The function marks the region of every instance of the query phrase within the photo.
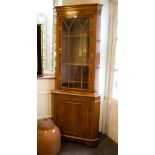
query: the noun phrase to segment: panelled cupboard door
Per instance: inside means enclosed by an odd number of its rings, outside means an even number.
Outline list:
[[[63,101],[55,100],[58,101],[56,105],[57,113],[57,121],[61,130],[62,134],[66,135],[68,134],[74,136],[85,137],[85,138],[89,136],[90,125],[90,104],[87,102],[78,102],[69,101],[64,99]]]

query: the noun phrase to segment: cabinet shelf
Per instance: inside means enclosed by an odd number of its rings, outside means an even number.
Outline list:
[[[84,63],[66,63],[64,61],[62,64],[69,65],[73,66],[71,65],[76,66],[88,66],[90,64]]]
[[[84,35],[86,36],[80,35],[64,35],[61,37],[68,38],[66,37],[71,38],[75,38],[73,37],[78,38],[88,38],[89,36]]]
[[[86,89],[88,88],[88,82],[82,82],[84,81],[80,82],[82,81],[64,81],[66,82],[62,82],[62,87],[66,87],[69,86],[69,88],[73,88]]]
[[[76,82],[81,83],[81,82],[82,81],[63,81],[63,83],[75,83]],[[89,82],[85,82],[83,80],[82,83],[88,83]]]
[[[89,37],[89,33],[64,33],[63,32],[62,37]]]

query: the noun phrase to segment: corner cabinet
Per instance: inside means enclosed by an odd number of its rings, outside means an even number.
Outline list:
[[[100,21],[101,11],[102,5],[96,4],[84,4],[86,5],[63,6],[56,7],[57,17],[57,25],[56,46],[57,50],[56,65],[56,88],[53,92],[54,100],[54,118],[55,122],[60,129],[63,137],[73,140],[84,142],[90,146],[95,146],[98,142],[99,123],[100,103],[100,95],[98,94],[99,80],[100,40]]]

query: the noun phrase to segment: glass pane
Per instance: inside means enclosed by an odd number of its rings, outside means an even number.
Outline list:
[[[88,82],[88,66],[83,66],[82,69],[82,81],[84,82]]]
[[[81,66],[77,65],[79,66],[72,66],[72,64],[69,68],[69,74],[70,72],[69,76],[70,74],[69,78],[70,76],[69,80],[72,82],[76,82],[74,81],[78,82],[76,81],[80,82],[81,80]]]
[[[81,66],[77,65],[73,65],[69,66],[69,87],[72,88],[81,88],[81,83],[80,85],[81,81]]]
[[[47,57],[48,59],[47,54],[47,48],[46,50],[47,42],[47,28],[46,30],[47,24],[47,16],[41,13],[39,15],[38,13],[37,20],[37,24],[41,25],[41,44],[42,58],[42,63],[41,61],[42,65],[43,73],[46,73],[47,69]],[[51,62],[50,66],[52,64]]]
[[[68,87],[68,65],[66,64],[62,64],[62,76],[63,74],[62,79],[62,87]]]
[[[68,63],[68,39],[64,38],[62,38],[62,62],[64,63]]]
[[[80,82],[69,82],[69,88],[81,88]]]
[[[84,39],[83,37],[83,64],[88,64],[88,60],[89,54],[88,56],[89,52],[88,54],[89,48],[89,37],[85,37]]]
[[[70,49],[69,56],[69,62],[71,63],[82,64],[82,51],[81,53],[82,49],[82,38],[81,38],[77,36],[73,37],[71,37],[69,38],[70,44],[69,51]]]
[[[75,18],[71,19],[64,19],[62,23],[62,63],[65,63],[69,67],[67,71],[68,72],[66,75],[66,69],[64,72],[62,67],[62,76],[67,76],[68,75],[69,76],[68,81],[68,86],[67,84],[65,85],[71,88],[80,88],[87,89],[88,87],[88,71],[89,43],[89,19],[84,18],[78,19],[79,18]],[[66,78],[67,81],[67,78],[65,77],[64,79]]]
[[[88,83],[82,83],[82,88],[84,89],[88,89]]]

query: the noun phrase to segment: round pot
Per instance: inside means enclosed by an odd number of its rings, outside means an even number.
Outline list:
[[[37,126],[37,149],[38,155],[55,155],[60,151],[61,145],[61,136],[59,128],[57,127],[51,119],[46,119],[42,120],[39,120]]]

